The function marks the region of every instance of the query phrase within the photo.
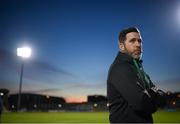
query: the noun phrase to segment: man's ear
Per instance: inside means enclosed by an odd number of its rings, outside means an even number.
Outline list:
[[[119,49],[122,51],[124,51],[125,47],[124,49],[124,43],[122,43],[118,42]]]

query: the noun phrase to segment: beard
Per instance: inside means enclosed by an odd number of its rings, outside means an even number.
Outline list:
[[[142,57],[142,49],[140,48],[138,48],[132,51],[129,51],[125,46],[125,48],[124,52],[129,55],[135,59],[141,59]]]
[[[142,57],[142,53],[134,53],[134,52],[129,54],[135,59],[141,59]]]
[[[134,50],[131,54],[133,58],[137,59],[141,59],[142,55],[142,50],[140,49],[136,50]]]

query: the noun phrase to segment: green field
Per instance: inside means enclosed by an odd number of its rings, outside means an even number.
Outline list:
[[[19,123],[17,122],[30,123],[58,123],[56,122],[63,123],[102,123],[108,123],[108,112],[32,112],[26,113],[28,112],[15,113],[11,112],[13,113],[3,113],[2,116],[1,121],[5,123],[10,122]],[[158,111],[160,112],[156,112],[153,116],[155,122],[160,123],[180,123],[180,112],[172,112]]]

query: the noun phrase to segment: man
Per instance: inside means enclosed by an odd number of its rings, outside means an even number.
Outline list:
[[[121,31],[119,35],[119,41],[118,43],[120,51],[114,61],[110,68],[107,81],[107,94],[109,105],[110,116],[109,117],[111,123],[117,123],[124,122],[122,123],[134,122],[149,123],[153,123],[152,114],[152,113],[157,112],[156,111],[158,107],[162,107],[165,105],[166,101],[165,102],[164,92],[155,87],[155,86],[151,81],[148,75],[144,72],[142,64],[141,55],[142,57],[142,39],[140,33],[138,29],[134,27],[130,27]]]

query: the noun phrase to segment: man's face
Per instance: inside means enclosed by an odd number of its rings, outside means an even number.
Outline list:
[[[124,43],[120,43],[119,47],[120,47],[122,53],[125,53],[131,56],[136,59],[140,59],[142,54],[142,40],[140,34],[136,32],[129,32],[131,33],[127,33],[126,36],[126,41],[125,39]]]

